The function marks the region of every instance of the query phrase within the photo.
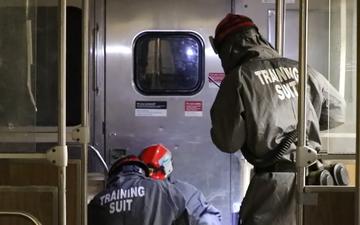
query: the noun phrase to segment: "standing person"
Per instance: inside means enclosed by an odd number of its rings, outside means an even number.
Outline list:
[[[139,156],[140,160],[141,160],[149,167],[150,173],[150,177],[156,180],[168,180],[184,195],[185,199],[185,205],[187,214],[189,219],[188,222],[189,225],[221,225],[221,215],[220,211],[213,206],[214,205],[209,204],[202,193],[192,185],[188,183],[179,180],[173,179],[170,176],[173,170],[172,160],[172,156],[170,151],[166,147],[161,144],[157,144],[148,147],[143,150]]]
[[[107,184],[105,190],[97,194],[88,206],[88,225],[170,225],[185,213],[185,200],[182,193],[177,190],[174,185],[167,181],[160,181],[154,180],[148,177],[149,173],[147,166],[135,156],[131,155],[117,161],[110,169]]]
[[[295,225],[296,221],[295,200],[295,163],[293,158],[296,147],[297,109],[297,86],[299,75],[297,62],[280,56],[262,36],[251,19],[243,15],[228,14],[218,25],[215,32],[215,38],[209,37],[215,52],[219,55],[225,75],[211,110],[211,118],[212,122],[211,137],[214,144],[223,152],[231,153],[241,150],[243,155],[254,167],[254,173],[241,207],[239,225]],[[308,66],[308,96],[306,100],[307,114],[307,146],[319,151],[321,146],[320,137],[320,130],[331,129],[345,122],[345,102],[336,90],[319,72]]]

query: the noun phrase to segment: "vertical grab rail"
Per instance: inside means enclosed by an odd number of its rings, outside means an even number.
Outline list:
[[[88,179],[87,181],[88,172],[87,174],[88,162],[88,156],[89,134],[89,96],[88,92],[89,86],[88,64],[89,44],[89,0],[82,0],[82,37],[83,35],[82,42],[82,114],[81,118],[82,126],[85,132],[84,137],[85,137],[82,144],[81,170],[82,175],[81,178],[82,193],[81,202],[81,207],[82,225],[87,225],[87,187]]]
[[[306,99],[307,95],[306,91],[307,81],[307,45],[308,23],[308,0],[300,0],[299,5],[300,12],[299,15],[299,21],[300,23],[299,30],[299,85],[298,89],[299,94],[298,99],[298,144],[296,154],[296,158],[299,159],[300,157],[300,151],[304,150],[306,143]],[[303,225],[303,192],[305,184],[305,167],[301,166],[299,160],[296,160],[297,173],[296,176],[297,194],[296,217],[296,225]]]
[[[53,151],[57,151],[61,159],[59,164],[57,164],[58,168],[59,190],[59,225],[66,225],[66,172],[67,160],[66,131],[66,0],[58,0],[58,22],[59,28],[58,34],[59,38],[58,61],[59,62],[58,67],[58,149]]]
[[[356,176],[355,180],[356,184],[355,215],[355,223],[356,225],[360,225],[360,211],[359,213],[360,207],[360,177],[359,179],[360,173],[360,136],[359,138],[360,130],[360,38],[359,40],[360,34],[360,4],[358,1],[357,3],[356,11],[357,15],[357,33],[356,31],[357,39],[357,48],[356,46],[357,52],[357,63],[356,68],[357,80],[356,91],[357,89],[356,106]]]
[[[285,20],[284,22],[285,14],[285,0],[276,0],[276,27],[275,25],[276,34],[275,39],[276,45],[275,47],[278,52],[281,56],[283,56],[284,42],[284,28]]]

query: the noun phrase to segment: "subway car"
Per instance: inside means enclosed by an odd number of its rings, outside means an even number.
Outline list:
[[[0,0],[0,177],[0,224],[41,224],[46,225],[87,224],[87,204],[105,186],[108,170],[118,158],[132,154],[138,155],[144,148],[156,144],[163,144],[171,151],[174,169],[171,176],[194,185],[222,214],[222,225],[238,225],[240,208],[253,172],[252,168],[239,151],[232,154],[223,153],[213,144],[210,134],[211,125],[210,110],[225,74],[218,56],[212,49],[209,37],[214,35],[217,24],[230,12],[249,16],[257,26],[260,32],[275,48],[281,35],[282,55],[298,61],[301,54],[299,43],[306,39],[307,63],[323,74],[346,100],[346,122],[339,127],[321,133],[322,151],[316,156],[324,162],[340,162],[348,172],[349,181],[347,186],[304,186],[300,224],[341,224],[345,225],[360,224],[358,217],[358,169],[356,165],[357,139],[357,52],[357,0],[323,0],[309,1],[306,12],[308,16],[308,32],[306,37],[300,35],[300,14],[304,0],[185,0],[179,1],[147,0]]]

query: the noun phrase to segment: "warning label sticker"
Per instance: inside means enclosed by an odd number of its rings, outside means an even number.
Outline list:
[[[167,102],[165,101],[136,101],[135,106],[135,116],[139,116],[139,117],[143,116],[156,117],[166,117],[167,115]]]
[[[209,83],[209,87],[212,88],[217,88],[221,83],[225,76],[225,74],[223,73],[209,73],[208,77]]]
[[[203,102],[201,101],[185,101],[185,105],[184,103],[185,109],[185,117],[202,117],[203,115]]]

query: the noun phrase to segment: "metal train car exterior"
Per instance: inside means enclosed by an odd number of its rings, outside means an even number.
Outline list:
[[[89,126],[83,126],[81,114],[82,94],[81,71],[82,47],[82,1],[68,1],[67,14],[67,59],[66,63],[67,107],[66,129],[69,152],[68,183],[70,198],[67,220],[69,224],[84,224],[84,207],[89,199],[102,188],[106,174],[104,163],[109,166],[118,158],[126,154],[139,154],[144,147],[162,142],[172,153],[174,169],[172,176],[192,184],[200,190],[210,202],[222,212],[222,224],[227,225],[238,224],[238,212],[250,178],[251,167],[240,153],[226,154],[219,151],[212,142],[210,136],[210,109],[224,75],[219,58],[212,50],[208,37],[214,34],[216,25],[227,13],[232,12],[250,16],[266,38],[275,46],[275,1],[267,0],[167,0],[89,0],[88,66],[89,74],[88,98]],[[35,210],[48,214],[43,224],[58,224],[57,189],[48,187],[55,184],[38,178],[40,176],[55,176],[56,172],[20,163],[7,154],[18,152],[41,154],[51,149],[56,139],[58,109],[57,102],[58,88],[57,67],[60,62],[57,31],[57,1],[24,0],[10,1],[0,2],[0,29],[6,31],[0,37],[0,93],[0,150],[6,161],[0,166],[6,177],[0,184],[0,198],[7,202],[12,200],[2,196],[10,191],[20,203],[17,193],[23,193],[21,198],[33,201],[27,194],[26,187],[30,185],[41,198],[49,198],[52,205]],[[348,119],[344,126],[322,135],[325,153],[342,154],[353,154],[355,147],[356,83],[352,82],[356,77],[354,66],[356,55],[353,50],[356,37],[354,29],[355,13],[352,9],[357,1],[330,1],[320,0],[311,2],[309,8],[309,63],[326,75],[332,84],[344,95],[348,105],[347,111]],[[298,59],[298,14],[299,2],[295,0],[286,0],[284,55],[294,59]],[[79,145],[83,138],[89,141],[90,149],[86,155]],[[80,166],[84,155],[90,162]],[[85,169],[89,180],[80,178]],[[83,188],[88,189],[88,196],[82,196]],[[12,219],[13,224],[21,224],[20,219]],[[0,211],[8,211],[0,202]],[[349,200],[351,196],[337,198]],[[306,224],[314,224],[309,219]],[[26,180],[23,184],[18,180]]]
[[[224,75],[218,58],[209,45],[208,36],[213,35],[216,25],[225,14],[231,11],[231,1],[155,1],[107,1],[105,9],[105,51],[106,55],[104,87],[96,85],[105,96],[104,105],[105,128],[104,143],[107,160],[111,162],[112,156],[125,149],[127,153],[138,154],[146,146],[156,143],[162,143],[172,151],[175,169],[173,173],[174,177],[187,181],[200,189],[211,203],[215,205],[223,212],[223,224],[232,224],[232,213],[236,214],[239,209],[244,182],[240,182],[244,175],[240,171],[242,156],[225,154],[217,150],[210,140],[210,108],[218,89],[214,83],[209,82],[208,77],[212,76],[218,81]],[[94,107],[98,106],[96,101]],[[97,140],[95,135],[95,146]]]

